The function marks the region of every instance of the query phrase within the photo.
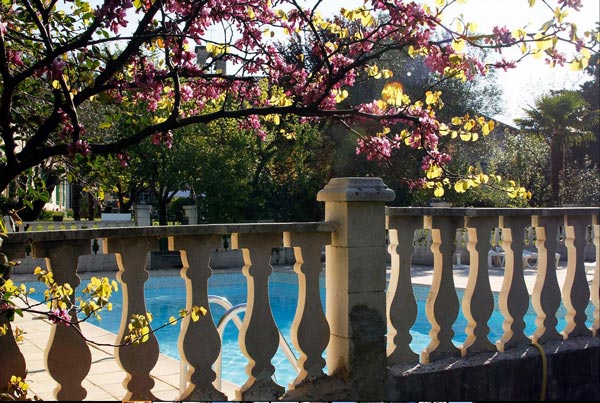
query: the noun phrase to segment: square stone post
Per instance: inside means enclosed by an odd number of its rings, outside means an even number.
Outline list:
[[[333,178],[317,196],[317,200],[325,202],[325,221],[337,224],[337,229],[332,235],[331,245],[326,246],[326,313],[331,331],[330,342],[327,351],[327,365],[330,374],[339,376],[348,381],[364,401],[384,399],[387,370],[386,343],[386,259],[385,202],[395,199],[395,193],[385,185],[380,178]]]
[[[151,205],[134,205],[133,207],[136,226],[152,226],[151,222],[150,211],[152,207]]]
[[[188,220],[188,225],[193,225],[198,224],[198,220],[197,207],[194,203],[194,205],[189,205],[183,206],[184,213]]]

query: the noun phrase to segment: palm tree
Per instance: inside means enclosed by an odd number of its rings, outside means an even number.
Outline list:
[[[593,130],[594,126],[598,124],[599,118],[599,110],[591,110],[588,103],[578,91],[562,90],[538,98],[535,103],[535,107],[524,110],[526,117],[515,121],[524,132],[541,137],[547,142],[550,148],[550,180],[552,192],[551,204],[556,206],[559,202],[560,173],[565,168],[567,151],[570,146],[579,145],[593,141],[595,137]]]

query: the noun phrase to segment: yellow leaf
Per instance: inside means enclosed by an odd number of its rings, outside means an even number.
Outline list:
[[[386,69],[382,69],[381,72],[382,76],[387,79],[393,77],[393,72],[390,70]]]
[[[215,57],[227,52],[227,50],[228,50],[226,45],[220,44],[207,43],[206,48],[207,52],[208,52],[214,57]]]
[[[443,123],[441,123],[439,129],[439,134],[442,136],[444,136],[448,134],[449,132],[449,130],[445,123],[444,125]]]
[[[535,39],[538,50],[546,50],[552,47],[553,43],[551,39],[548,39],[541,34],[539,33],[535,35],[534,39]]]
[[[443,171],[441,167],[434,165],[433,165],[426,171],[426,175],[428,179],[434,179],[440,177],[443,173]]]
[[[455,183],[454,188],[457,193],[463,193],[467,190],[466,185],[467,184],[463,181],[459,181]]]
[[[349,94],[347,90],[343,89],[345,90],[334,90],[336,104],[341,102],[347,98]]]
[[[444,195],[444,191],[443,187],[439,186],[434,190],[434,196],[437,197],[442,197]]]
[[[469,22],[468,24],[467,22],[467,29],[469,33],[473,33],[477,32],[478,28],[478,24],[473,22]]]
[[[470,141],[471,139],[471,133],[469,132],[461,132],[460,137],[462,141]]]
[[[581,61],[577,60],[574,60],[570,63],[569,64],[570,70],[575,71],[579,71],[583,70],[583,65]]]
[[[452,48],[457,52],[461,53],[465,50],[466,46],[466,42],[464,40],[460,39],[458,40],[453,40],[452,43]]]
[[[410,45],[408,49],[408,54],[411,58],[415,58],[413,57],[418,54],[418,52],[413,45]]]
[[[60,89],[60,82],[57,80],[53,80],[52,83],[52,87],[55,89]]]
[[[398,106],[404,104],[411,102],[410,101],[407,95],[403,91],[403,85],[399,82],[390,82],[385,85],[382,91],[382,98],[388,105]]]
[[[462,124],[462,118],[458,117],[453,117],[451,120],[452,125],[458,125]]]
[[[377,106],[380,110],[385,110],[387,109],[387,105],[385,101],[381,100],[377,100],[376,102]]]
[[[276,16],[280,19],[284,20],[285,22],[288,19],[287,14],[283,9],[279,9],[277,10],[276,11]]]

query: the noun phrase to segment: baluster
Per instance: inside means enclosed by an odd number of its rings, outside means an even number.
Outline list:
[[[525,324],[524,317],[528,309],[529,301],[529,296],[524,277],[522,258],[524,247],[525,231],[531,222],[530,217],[508,216],[500,216],[499,225],[502,230],[502,237],[501,244],[505,254],[505,271],[502,286],[499,297],[499,308],[504,317],[503,326],[504,334],[496,343],[499,352],[520,344],[530,344],[530,339],[524,334]]]
[[[455,247],[455,236],[461,217],[445,216],[424,216],[424,227],[431,230],[432,241],[431,248],[434,260],[434,271],[432,283],[426,302],[426,315],[433,328],[429,333],[431,340],[429,344],[421,354],[421,362],[426,363],[443,357],[460,355],[460,350],[451,342],[454,335],[452,326],[458,316],[459,304],[453,278],[453,258]]]
[[[560,289],[557,278],[555,253],[557,248],[556,235],[559,229],[561,221],[561,217],[555,216],[532,216],[532,224],[536,232],[536,240],[535,244],[538,250],[537,275],[532,294],[532,305],[537,315],[536,320],[536,330],[532,336],[532,340],[541,343],[552,340],[559,340],[563,339],[556,329],[557,322],[556,313],[560,304]]]
[[[472,353],[495,350],[494,345],[488,340],[489,330],[488,321],[494,309],[494,302],[489,279],[487,261],[490,244],[491,233],[498,224],[498,217],[465,217],[465,225],[467,229],[468,239],[467,248],[470,254],[469,275],[462,302],[463,312],[468,322],[465,330],[467,337],[461,349],[462,356]]]
[[[389,216],[385,216],[388,221],[387,226],[390,240],[389,251],[391,255],[391,274],[386,297],[388,329],[387,340],[387,348],[388,364],[392,365],[402,362],[417,362],[419,357],[410,347],[412,337],[409,332],[417,317],[417,306],[411,282],[411,258],[414,251],[413,243],[415,231],[422,228],[424,219],[420,216]]]
[[[323,368],[325,364],[322,354],[328,344],[330,335],[330,329],[324,313],[320,297],[320,291],[319,278],[323,268],[321,261],[321,254],[322,246],[331,243],[331,235],[327,233],[296,233],[284,232],[284,247],[294,247],[295,262],[294,269],[298,276],[298,303],[291,330],[292,342],[300,354],[298,361],[300,373],[288,388],[293,389],[305,380],[314,379],[324,376]]]
[[[244,262],[243,273],[247,280],[248,293],[247,298],[247,308],[239,335],[240,348],[249,361],[245,371],[249,377],[245,384],[236,393],[236,400],[277,400],[284,392],[284,388],[275,383],[272,379],[275,369],[271,362],[272,358],[277,351],[279,338],[278,330],[273,317],[269,301],[268,282],[272,269],[270,262],[271,252],[273,248],[281,246],[281,233],[253,234],[239,234],[233,233],[231,239],[232,249],[242,249]]]
[[[54,395],[57,400],[83,400],[87,394],[86,389],[82,387],[82,382],[89,372],[91,365],[91,352],[84,338],[77,331],[81,327],[77,324],[68,326],[58,323],[52,325],[47,347],[45,353],[45,366],[52,377],[58,384],[54,391]],[[33,257],[47,256],[48,270],[52,272],[55,282],[59,285],[69,284],[74,291],[80,283],[80,279],[77,275],[77,264],[79,256],[89,254],[89,239],[77,240],[33,243]],[[74,308],[69,313],[73,322],[78,319]],[[75,293],[71,297],[71,301],[75,302]]]
[[[563,302],[567,311],[566,316],[566,325],[563,331],[563,337],[566,339],[577,336],[590,336],[591,332],[586,326],[586,314],[585,310],[589,302],[590,294],[590,290],[587,281],[584,262],[584,249],[587,242],[586,239],[587,228],[591,221],[589,216],[570,216],[568,215],[564,217],[564,236],[568,259],[567,264],[567,269],[563,291]]]
[[[0,335],[0,370],[0,393],[6,392],[11,376],[16,376],[24,379],[27,373],[26,362],[15,339],[12,327],[6,313],[0,310],[0,327],[6,324],[6,335]],[[8,256],[20,256],[25,248],[25,243],[16,243],[14,244],[4,244],[2,251]],[[4,284],[4,278],[0,280],[0,285]],[[0,255],[0,259],[5,258]],[[1,264],[5,261],[0,261]]]
[[[181,358],[191,366],[188,373],[189,386],[177,400],[182,401],[224,401],[228,398],[213,386],[213,381],[217,378],[212,366],[217,359],[221,348],[221,341],[212,316],[208,299],[208,280],[212,273],[209,263],[211,250],[220,247],[220,235],[201,235],[199,236],[178,236],[169,238],[171,250],[180,250],[182,264],[181,275],[186,285],[186,309],[191,310],[193,306],[199,306],[207,309],[207,314],[194,323],[188,315],[183,321],[178,342],[178,346]]]
[[[123,308],[119,333],[117,337],[117,344],[125,343],[125,338],[129,333],[128,324],[133,314],[147,315],[144,293],[144,284],[149,276],[146,266],[146,260],[147,252],[155,249],[157,244],[156,239],[148,237],[124,238],[111,238],[106,238],[104,244],[106,249],[104,253],[115,253],[118,270],[117,279],[121,284],[123,299]],[[155,383],[150,374],[159,359],[159,346],[155,335],[150,333],[147,341],[142,343],[129,345],[115,348],[115,357],[117,362],[127,374],[123,382],[124,388],[128,391],[122,400],[159,400],[152,394],[151,390]]]
[[[531,227],[527,227],[527,235],[526,239],[527,241],[527,245],[526,249],[533,252],[536,251],[535,244],[536,236],[534,227],[530,226]]]
[[[592,216],[593,243],[595,247],[595,265],[591,287],[591,299],[594,305],[593,321],[592,328],[593,335],[597,337],[600,336],[600,222],[598,215]]]

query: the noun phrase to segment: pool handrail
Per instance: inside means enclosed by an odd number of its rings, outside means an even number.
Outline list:
[[[209,295],[208,298],[209,303],[214,303],[223,307],[226,311],[220,319],[218,323],[217,328],[221,341],[223,340],[223,336],[224,330],[229,321],[233,320],[238,330],[241,330],[242,322],[238,315],[246,310],[247,304],[245,303],[238,304],[234,306],[227,298],[217,295]],[[297,372],[300,372],[297,362],[297,358],[291,349],[288,343],[279,330],[279,344],[287,358]],[[183,393],[187,386],[187,380],[188,366],[185,360],[180,360],[180,391]],[[215,364],[216,379],[214,383],[217,388],[221,389],[222,377],[222,349]]]
[[[208,295],[208,299],[209,303],[213,303],[217,304],[221,306],[227,311],[233,307],[233,304],[226,298],[222,296],[216,295]],[[182,359],[180,362],[180,392],[183,393],[187,387],[188,364]],[[234,319],[237,327],[239,329],[242,323],[240,319],[236,316]],[[217,376],[220,377],[221,365],[218,366],[219,370]]]
[[[217,330],[222,341],[224,330],[229,321],[233,320],[238,330],[241,330],[242,322],[238,316],[241,313],[246,311],[247,305],[245,302],[231,307],[225,312],[218,322]],[[288,360],[292,365],[297,373],[301,372],[297,362],[297,358],[291,349],[288,342],[278,329],[279,337],[279,345]],[[215,363],[215,368],[216,378],[214,382],[215,387],[221,389],[222,375],[222,348]]]

